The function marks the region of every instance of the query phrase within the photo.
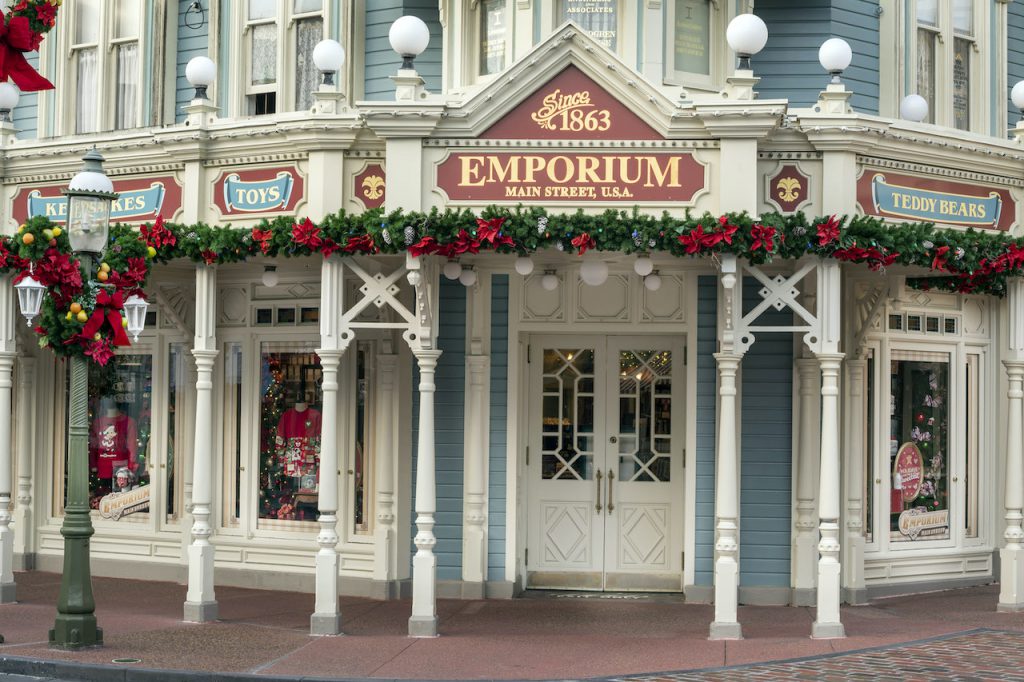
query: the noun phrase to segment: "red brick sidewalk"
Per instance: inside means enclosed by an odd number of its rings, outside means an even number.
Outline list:
[[[810,640],[813,609],[785,607],[740,607],[744,641],[707,641],[708,625],[713,615],[711,606],[679,603],[677,599],[548,598],[475,601],[442,600],[438,605],[442,637],[423,640],[406,637],[409,602],[345,598],[342,603],[345,637],[314,638],[307,634],[313,595],[218,587],[221,622],[199,625],[180,622],[185,586],[167,583],[106,579],[94,579],[98,619],[105,632],[105,648],[73,653],[50,649],[45,640],[52,625],[59,583],[58,575],[37,572],[17,575],[19,603],[0,605],[0,631],[7,639],[0,656],[108,664],[115,658],[140,658],[132,667],[285,676],[409,679],[555,679],[640,675],[657,671],[688,671],[840,653],[987,628],[1010,633],[968,636],[966,646],[995,637],[1015,637],[1013,646],[1001,645],[1001,656],[1023,651],[1024,615],[995,612],[998,589],[992,586],[881,600],[867,606],[843,608],[842,616],[849,637],[839,640]],[[708,679],[758,679],[752,670],[701,672]],[[791,678],[805,668],[760,668],[770,679]],[[835,657],[814,661],[813,666],[838,666],[843,674],[854,669]],[[956,653],[956,661],[980,662],[993,655],[984,652],[977,660]],[[857,654],[896,658],[898,654]],[[921,663],[935,656],[924,652]],[[940,679],[922,672],[922,679]],[[1024,653],[1016,665],[1024,668]]]

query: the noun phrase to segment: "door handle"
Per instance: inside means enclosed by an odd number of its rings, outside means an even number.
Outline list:
[[[602,478],[602,473],[599,469],[596,473],[597,495],[597,501],[595,507],[595,511],[599,514],[602,510],[602,484],[601,486]]]
[[[612,494],[612,487],[615,476],[613,470],[609,468],[608,478],[607,503],[607,508],[608,514],[612,513],[614,509],[614,506]]]

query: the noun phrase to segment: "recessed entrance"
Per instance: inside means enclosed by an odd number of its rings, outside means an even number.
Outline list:
[[[684,400],[685,390],[682,336],[568,336],[531,338],[530,346],[529,421],[527,585],[532,588],[627,591],[678,591],[682,589]]]

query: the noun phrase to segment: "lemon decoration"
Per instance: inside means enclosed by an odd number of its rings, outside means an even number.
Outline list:
[[[83,323],[87,322],[89,315],[83,310],[81,310],[77,313],[76,318],[78,322]]]

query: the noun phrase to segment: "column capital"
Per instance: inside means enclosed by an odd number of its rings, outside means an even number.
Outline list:
[[[324,368],[328,365],[332,365],[336,367],[344,354],[344,349],[337,349],[319,348],[314,350],[321,361],[321,367]]]

